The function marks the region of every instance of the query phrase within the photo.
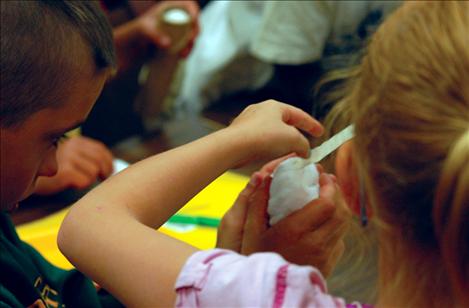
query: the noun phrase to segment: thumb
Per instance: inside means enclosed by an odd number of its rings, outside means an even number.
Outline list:
[[[244,227],[243,253],[248,253],[256,250],[255,246],[257,246],[258,239],[268,228],[267,206],[269,199],[269,192],[270,182],[272,181],[270,176],[262,178],[262,182],[257,190],[253,193],[249,199],[249,204],[246,215],[246,223]]]
[[[255,172],[251,177],[250,181],[248,183],[245,188],[241,191],[233,205],[228,211],[226,215],[229,215],[234,218],[238,221],[243,221],[246,219],[246,215],[248,208],[250,199],[253,194],[258,187],[261,184],[262,180],[261,176],[259,172]]]
[[[260,184],[261,180],[259,173],[255,172],[252,176],[249,182],[241,192],[231,208],[226,212],[221,221],[217,234],[217,242],[216,247],[221,248],[230,249],[239,252],[241,251],[241,244],[243,236],[243,232],[249,199],[251,195]]]

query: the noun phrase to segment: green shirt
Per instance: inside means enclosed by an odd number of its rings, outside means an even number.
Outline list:
[[[123,307],[120,303],[104,290],[98,291],[92,281],[76,270],[65,270],[55,267],[44,258],[32,247],[19,239],[14,226],[8,214],[0,211],[0,307],[73,307]]]

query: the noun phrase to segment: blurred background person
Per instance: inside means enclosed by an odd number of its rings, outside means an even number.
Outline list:
[[[142,67],[156,59],[164,67],[170,57],[172,65],[189,54],[199,31],[198,21],[199,9],[198,2],[194,0],[148,1],[118,0],[101,0],[102,6],[107,12],[113,26],[115,43],[119,62],[119,67],[116,75],[111,82],[107,84],[86,122],[82,127],[83,134],[101,141],[107,145],[111,146],[127,137],[137,134],[144,134],[146,130],[143,120],[145,107],[141,107],[148,102],[138,102],[138,97],[144,85],[155,90],[155,96],[167,89],[157,89],[164,86],[172,80],[172,69],[163,69],[159,72],[158,62],[153,63],[151,69],[156,70],[154,74],[159,74],[164,80],[158,81],[159,85],[145,85],[147,76],[142,76]],[[188,41],[184,49],[175,55],[169,54],[172,44],[170,36],[162,30],[158,21],[166,10],[177,7],[181,8],[191,16],[191,27]],[[159,100],[150,102],[156,104],[163,104]]]
[[[239,105],[244,106],[252,102],[272,98],[297,106],[319,118],[326,112],[313,110],[313,88],[324,72],[341,67],[349,66],[353,60],[352,55],[358,52],[379,23],[399,5],[400,1],[211,1],[203,11],[200,20],[202,31],[194,48],[185,65],[175,102],[175,109],[183,113],[199,112],[208,106],[221,104],[227,108]],[[337,56],[341,56],[340,62]]]

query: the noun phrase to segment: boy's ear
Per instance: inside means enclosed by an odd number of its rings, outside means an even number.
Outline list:
[[[346,202],[347,204],[354,214],[360,215],[360,199],[359,190],[360,188],[358,174],[354,159],[353,142],[352,140],[343,144],[339,149],[336,157],[335,164],[335,169],[339,184]]]

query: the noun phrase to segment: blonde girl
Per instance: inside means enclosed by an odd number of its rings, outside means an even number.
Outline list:
[[[358,177],[364,184],[368,204],[377,224],[380,254],[379,267],[379,297],[378,306],[443,307],[463,306],[469,304],[469,37],[469,3],[464,1],[407,3],[382,25],[374,36],[362,63],[351,82],[350,93],[337,109],[349,109],[356,133],[353,143],[340,150],[337,164],[339,181],[351,188],[344,191],[348,204],[358,206],[359,188],[354,183]],[[349,170],[357,170],[355,179],[351,176]]]

